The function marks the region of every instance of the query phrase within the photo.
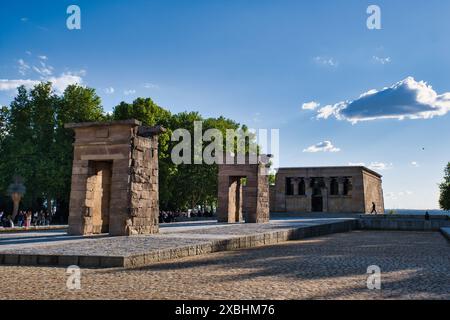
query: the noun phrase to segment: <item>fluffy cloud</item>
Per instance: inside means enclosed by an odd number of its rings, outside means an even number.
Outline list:
[[[389,200],[397,200],[402,197],[410,196],[414,194],[412,191],[406,190],[407,191],[393,192],[388,192],[385,194],[385,198]]]
[[[37,73],[43,77],[51,76],[53,73],[53,67],[51,66],[46,65],[43,61],[40,61],[40,66],[33,66],[33,70]]]
[[[386,164],[388,163],[378,162],[372,162],[368,167],[373,170],[375,170],[382,171],[387,170],[393,167],[393,165],[392,163]]]
[[[326,152],[338,152],[341,150],[340,149],[335,147],[330,141],[324,141],[319,143],[318,143],[315,145],[313,145],[303,150],[303,152],[309,153]]]
[[[0,79],[0,91],[7,91],[14,90],[18,87],[23,85],[24,86],[28,88],[30,88],[39,83],[41,81],[27,79],[27,80],[22,79],[16,80]]]
[[[155,84],[151,83],[144,83],[143,87],[147,89],[159,89],[159,86]]]
[[[332,105],[328,105],[318,110],[317,118],[322,119],[327,119],[330,117],[334,117],[339,120],[346,120],[355,123],[362,121],[367,121],[381,119],[427,119],[444,115],[450,111],[450,93],[438,94],[434,91],[430,85],[423,81],[417,82],[411,76],[389,87],[385,88],[380,91],[375,90],[371,90],[363,94],[357,99],[353,101],[345,101]]]
[[[365,166],[366,164],[361,162],[357,163],[349,162],[348,165],[351,166]]]
[[[110,88],[106,88],[105,91],[106,94],[113,94],[115,91],[116,90],[112,87],[108,87]]]
[[[305,103],[302,105],[302,109],[305,110],[314,110],[321,105],[320,104],[320,103],[314,101],[310,101],[312,102]]]
[[[315,62],[320,65],[331,67],[336,67],[338,66],[338,62],[335,59],[322,56],[316,56],[314,59]]]
[[[62,93],[68,85],[77,84],[82,84],[83,80],[79,73],[64,73],[57,77],[48,77],[42,80],[44,81],[48,81],[52,82],[54,90],[58,93]],[[14,80],[4,79],[0,79],[0,91],[5,91],[16,90],[18,87],[23,85],[28,88],[31,88],[41,82],[41,80],[32,80],[28,79],[26,80],[22,79]]]
[[[40,76],[40,79],[0,79],[0,91],[9,91],[16,90],[20,85],[30,89],[41,82],[52,82],[54,88],[57,93],[61,93],[65,90],[67,86],[74,84],[83,84],[83,79],[82,77],[86,75],[86,70],[81,70],[77,72],[67,72],[63,73],[59,76],[54,76],[53,73],[54,68],[43,61],[49,60],[47,56],[42,55],[37,57],[39,60],[37,65],[33,65],[32,67],[22,59],[18,59],[18,67],[20,75],[25,75],[28,71],[32,70]],[[26,51],[27,55],[32,56],[32,52]]]
[[[411,164],[411,166],[415,167],[419,167],[420,166],[418,162],[414,161],[412,161]]]
[[[390,57],[382,58],[384,57],[373,56],[373,61],[377,63],[379,63],[383,65],[387,64],[391,62],[391,58]]]
[[[124,91],[124,95],[132,95],[136,93],[136,90],[132,89],[130,90],[126,90]]]
[[[29,69],[30,71],[30,67],[23,59],[19,59],[18,61],[19,67],[18,66],[19,72],[21,75],[25,75],[28,71]]]
[[[382,171],[387,170],[393,167],[393,164],[391,163],[376,162],[372,162],[368,165],[365,165],[367,164],[362,162],[360,163],[355,163],[351,162],[347,165],[352,166],[366,166],[370,169],[377,171]]]
[[[65,90],[67,86],[75,84],[82,84],[83,82],[82,75],[85,75],[84,71],[80,71],[82,72],[74,73],[69,72],[67,73],[63,73],[61,76],[57,77],[51,77],[45,80],[52,82],[53,86],[53,88],[57,91],[55,92],[61,93]]]

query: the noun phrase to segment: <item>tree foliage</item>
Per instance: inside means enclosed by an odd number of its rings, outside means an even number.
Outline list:
[[[171,158],[171,150],[179,142],[171,141],[172,132],[179,128],[187,129],[194,139],[194,121],[202,121],[204,131],[214,128],[220,130],[225,140],[227,129],[247,129],[234,121],[223,117],[213,118],[204,118],[197,112],[183,112],[175,114],[159,106],[151,98],[139,98],[131,103],[122,102],[115,107],[112,114],[105,113],[101,105],[101,100],[94,89],[76,85],[69,85],[62,95],[56,95],[52,88],[52,83],[39,83],[29,91],[23,86],[18,88],[17,93],[9,106],[0,107],[0,191],[0,210],[5,210],[11,203],[7,190],[16,177],[20,177],[26,190],[20,206],[25,209],[39,210],[52,203],[67,217],[69,204],[73,152],[73,132],[64,128],[65,123],[76,122],[137,119],[147,126],[162,125],[168,130],[159,136],[159,178],[160,206],[162,210],[181,210],[195,207],[199,205],[215,205],[217,201],[217,166],[204,164],[185,164],[175,165]]]
[[[52,89],[52,85],[48,82],[39,84],[29,91],[24,87],[19,87],[16,95],[9,108],[0,108],[0,148],[2,155],[2,160],[0,164],[0,191],[4,195],[7,187],[13,180],[14,175],[22,178],[27,190],[22,201],[22,207],[38,210],[52,202],[57,205],[62,207],[66,216],[67,214],[71,180],[71,171],[73,155],[73,133],[68,130],[64,129],[64,124],[70,122],[97,121],[104,118],[104,114],[99,97],[95,94],[95,90],[76,85],[68,86],[62,96],[57,96]]]
[[[449,162],[446,167],[444,171],[444,180],[440,185],[440,197],[439,202],[441,209],[448,211],[450,211],[450,162]]]
[[[176,165],[172,162],[171,155],[171,150],[177,142],[173,142],[170,138],[174,130],[181,128],[188,130],[190,132],[192,141],[191,145],[194,146],[194,121],[203,121],[203,131],[214,128],[220,130],[225,138],[225,129],[238,129],[240,125],[229,119],[222,117],[205,119],[197,112],[183,112],[173,115],[168,111],[158,106],[150,99],[137,98],[132,104],[122,102],[113,110],[113,118],[116,120],[123,120],[133,118],[140,120],[146,125],[162,125],[168,130],[159,137],[159,188],[160,208],[163,210],[181,210],[198,206],[215,205],[217,201],[217,165],[196,164],[184,164]],[[194,152],[191,152],[193,158]]]

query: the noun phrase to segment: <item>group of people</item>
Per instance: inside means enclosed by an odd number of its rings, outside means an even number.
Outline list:
[[[12,219],[12,215],[7,215],[2,211],[0,211],[0,227],[9,228],[18,227],[22,227],[27,228],[31,226],[45,226],[50,225],[52,219],[51,215],[43,210],[34,212],[34,213],[30,210],[26,211],[21,211],[16,215],[15,219]]]
[[[188,210],[187,212],[175,211],[176,212],[170,211],[161,211],[159,217],[159,222],[162,223],[168,223],[175,222],[177,217],[178,218],[182,218],[203,217],[212,217],[214,213],[213,211],[209,211],[207,210],[203,211],[197,210]]]

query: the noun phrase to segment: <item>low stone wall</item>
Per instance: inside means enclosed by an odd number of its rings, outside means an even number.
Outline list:
[[[450,228],[446,228],[448,227],[444,228],[441,228],[440,230],[441,232],[444,236],[445,237],[450,241]]]
[[[61,231],[66,230],[68,229],[68,225],[52,225],[48,226],[38,226],[22,227],[6,228],[0,227],[0,233],[15,233],[22,232],[26,233],[27,232],[46,231],[61,230]]]
[[[387,230],[410,231],[438,231],[444,227],[450,227],[450,217],[445,215],[431,215],[427,221],[423,215],[360,215],[359,228],[363,230]]]

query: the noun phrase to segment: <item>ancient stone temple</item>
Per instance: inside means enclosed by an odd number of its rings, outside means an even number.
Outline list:
[[[244,164],[238,164],[238,157],[228,154],[225,157],[227,163],[219,165],[218,188],[218,202],[217,217],[219,222],[232,223],[240,222],[253,223],[268,223],[270,216],[269,199],[268,164],[270,157],[266,155],[254,156],[254,161],[252,161],[252,156],[246,155]]]
[[[384,213],[384,202],[381,175],[365,167],[357,166],[349,166],[347,167],[326,167],[292,168],[280,168],[277,173],[275,186],[271,186],[271,210],[275,212],[319,212],[342,213],[371,213],[374,203],[378,213]]]
[[[115,236],[158,233],[159,229],[158,178],[158,134],[165,129],[158,127],[146,127],[136,120],[124,121],[79,123],[67,124],[66,127],[75,130],[74,154],[70,202],[69,225],[69,235],[84,235],[106,233]]]

